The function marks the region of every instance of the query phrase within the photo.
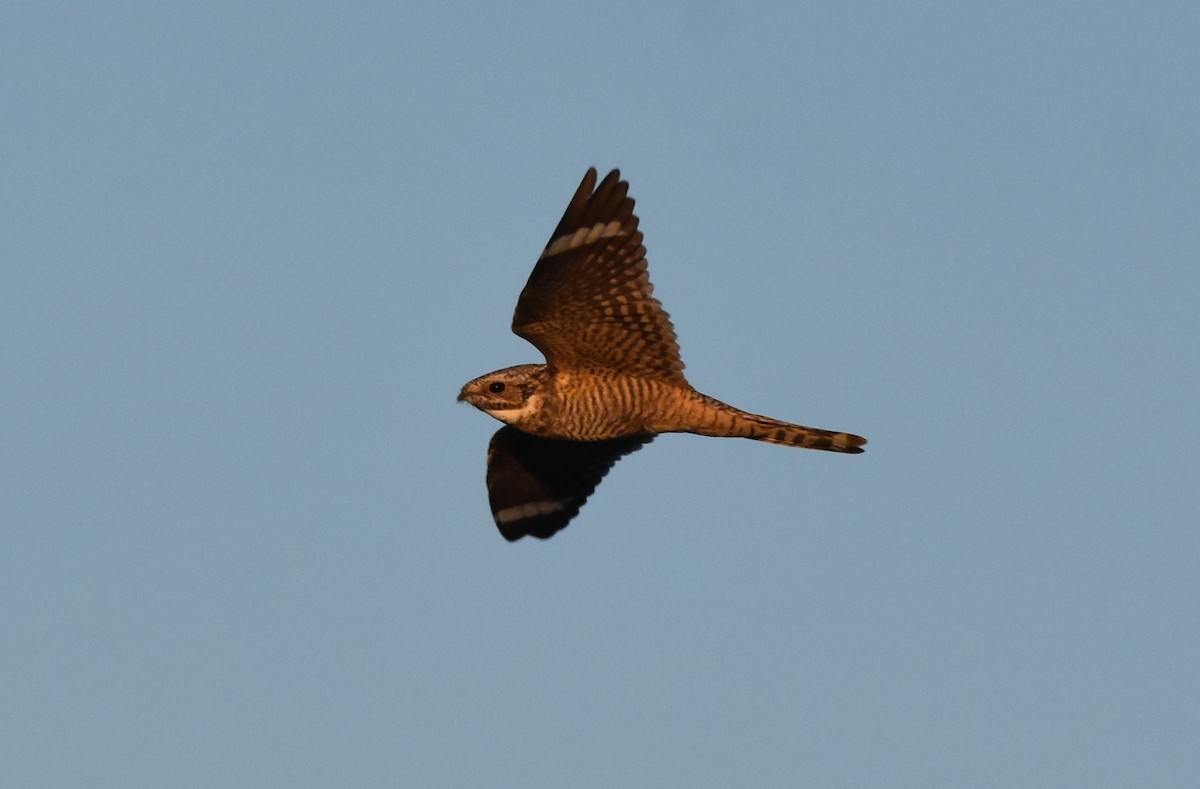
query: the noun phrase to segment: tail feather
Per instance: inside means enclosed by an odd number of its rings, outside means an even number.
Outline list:
[[[705,395],[699,395],[686,430],[698,434],[712,436],[741,437],[789,446],[850,454],[862,453],[867,440],[858,435],[803,426],[742,411]]]
[[[743,437],[789,446],[851,454],[862,453],[867,440],[858,435],[803,426],[756,415],[743,413],[738,421],[746,423],[738,434]]]

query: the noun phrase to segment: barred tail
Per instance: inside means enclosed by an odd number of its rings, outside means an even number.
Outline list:
[[[699,413],[694,412],[686,431],[710,436],[741,437],[789,446],[851,454],[862,453],[867,440],[857,435],[802,426],[742,411],[705,395],[700,395]]]
[[[862,453],[867,440],[858,435],[808,427],[756,415],[743,413],[734,425],[740,429],[736,435],[766,442],[796,447],[853,454]]]

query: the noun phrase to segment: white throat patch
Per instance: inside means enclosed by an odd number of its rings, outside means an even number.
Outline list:
[[[536,393],[527,399],[523,405],[517,407],[505,409],[484,409],[489,415],[507,424],[518,425],[540,411],[544,399],[542,394]]]

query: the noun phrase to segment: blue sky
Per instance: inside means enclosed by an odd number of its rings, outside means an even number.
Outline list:
[[[659,5],[214,4],[8,4],[0,14],[0,462],[0,784],[8,786],[1194,786],[1200,734],[1200,317],[1200,13],[1194,3]],[[453,399],[464,380],[539,355],[507,329],[518,292],[579,179],[588,166],[621,168],[638,203],[656,292],[675,321],[690,379],[701,390],[751,411],[868,436],[868,453],[851,458],[740,441],[669,435],[618,464],[573,524],[552,541],[506,544],[491,524],[483,482],[485,446],[497,423]]]

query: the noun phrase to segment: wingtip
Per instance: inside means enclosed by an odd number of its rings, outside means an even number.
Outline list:
[[[598,177],[598,171],[595,166],[591,166],[587,170],[578,187],[577,192],[582,194],[589,195],[594,191]]]

